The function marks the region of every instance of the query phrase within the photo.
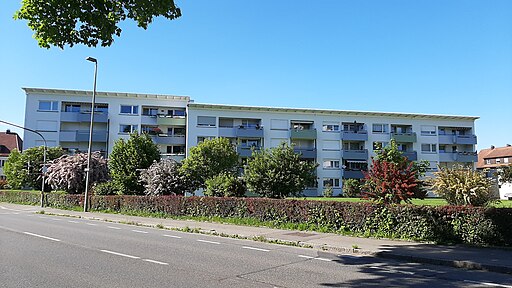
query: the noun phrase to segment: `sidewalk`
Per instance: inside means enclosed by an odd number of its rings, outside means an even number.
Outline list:
[[[411,262],[424,263],[470,269],[485,270],[494,272],[512,274],[512,250],[505,249],[475,248],[460,246],[443,246],[413,242],[379,239],[351,237],[328,233],[293,231],[261,227],[239,226],[235,225],[196,221],[138,217],[119,214],[114,214],[90,212],[81,212],[31,206],[0,203],[2,207],[15,210],[29,210],[36,211],[43,210],[48,213],[72,216],[98,220],[106,220],[114,222],[135,223],[146,226],[162,225],[167,228],[184,228],[199,229],[202,233],[218,235],[233,236],[244,238],[263,237],[269,240],[277,240],[297,243],[301,246],[338,253],[366,255],[407,261]]]

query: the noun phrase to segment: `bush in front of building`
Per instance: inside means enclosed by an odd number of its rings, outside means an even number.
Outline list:
[[[204,196],[227,197],[244,197],[246,190],[246,186],[243,180],[234,174],[230,173],[222,173],[206,181],[206,188],[204,192]]]
[[[345,179],[343,182],[343,196],[352,198],[357,197],[361,197],[361,181],[358,179]]]
[[[485,174],[479,171],[475,171],[469,167],[457,166],[453,168],[440,167],[438,172],[435,172],[433,177],[428,180],[434,193],[435,193],[443,198],[451,205],[462,205],[483,206],[487,206],[498,200],[499,194],[493,187],[492,179],[486,177]]]
[[[148,169],[141,172],[140,179],[144,186],[146,195],[156,196],[169,195],[183,195],[187,192],[190,192],[191,188],[188,179],[180,170],[181,164],[172,159],[165,159],[158,162],[154,162]]]
[[[462,243],[474,245],[489,245],[512,246],[512,208],[494,208],[463,206],[445,206],[385,205],[368,202],[348,202],[253,198],[215,197],[149,196],[116,195],[118,196],[91,196],[91,211],[106,211],[142,215],[154,215],[160,217],[189,217],[195,219],[245,219],[249,222],[272,227],[338,233],[358,236],[395,238],[449,244]],[[48,206],[70,209],[83,206],[83,195],[46,194]],[[0,201],[38,205],[39,201],[39,193],[5,191],[0,191]]]

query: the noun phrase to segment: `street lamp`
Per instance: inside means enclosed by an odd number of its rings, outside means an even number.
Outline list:
[[[89,139],[87,157],[86,180],[85,186],[84,205],[84,212],[88,212],[88,205],[89,183],[90,175],[91,153],[92,145],[93,129],[94,117],[95,107],[96,89],[97,75],[98,63],[97,59],[91,57],[87,57],[86,60],[94,63],[95,65],[94,79],[93,92],[91,108],[91,117],[90,124]]]
[[[47,142],[43,135],[39,132],[38,131],[15,124],[1,120],[0,119],[0,123],[1,123],[15,127],[26,130],[30,132],[32,132],[36,134],[42,138],[44,144],[43,149],[43,156],[42,177],[42,183],[41,196],[40,203],[41,207],[44,207],[44,199],[45,181],[45,177],[47,170],[46,164],[47,146]]]

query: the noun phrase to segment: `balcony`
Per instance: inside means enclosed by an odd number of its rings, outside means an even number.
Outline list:
[[[219,137],[230,138],[235,138],[236,136],[236,128],[232,127],[219,127]]]
[[[238,145],[237,148],[237,153],[238,153],[240,157],[245,157],[243,158],[250,157],[252,156],[253,149],[254,151],[258,151],[262,148],[261,147],[255,146],[246,146]]]
[[[368,160],[368,150],[366,149],[362,150],[343,150],[342,153],[342,157],[343,159],[360,160]]]
[[[153,141],[157,144],[164,145],[185,145],[186,143],[186,137],[182,135],[178,135],[174,136],[170,135],[170,136],[163,134],[156,136],[152,136]]]
[[[341,140],[348,141],[368,141],[368,134],[366,130],[360,130],[358,131],[341,131]]]
[[[298,154],[301,154],[301,158],[306,159],[313,159],[317,158],[317,149],[315,148],[294,148],[294,152]]]
[[[89,140],[89,131],[85,130],[79,130],[77,131],[63,131],[59,132],[60,142],[88,142]],[[94,142],[107,142],[108,136],[108,131],[93,131],[92,140]]]
[[[317,130],[315,129],[291,129],[290,132],[290,138],[295,139],[302,139],[313,140],[317,139]]]
[[[449,144],[449,145],[453,144],[468,145],[472,145],[477,144],[477,136],[475,135],[439,135],[439,144]]]
[[[158,116],[156,120],[157,125],[170,126],[185,126],[186,124],[186,118],[184,117],[176,117],[162,116]]]
[[[263,138],[264,136],[264,131],[262,126],[256,125],[258,126],[240,126],[235,128],[236,137],[251,138]]]
[[[344,170],[343,173],[343,178],[346,179],[360,179],[364,178],[364,174],[362,170]]]
[[[417,136],[415,132],[410,132],[406,133],[391,133],[391,138],[395,139],[396,142],[403,143],[413,143],[417,141]]]
[[[60,117],[60,121],[63,122],[90,122],[91,113],[89,112],[61,112]],[[107,123],[108,121],[108,113],[102,112],[96,112],[94,115],[94,122],[97,123]]]
[[[417,161],[418,157],[417,156],[417,152],[415,151],[402,151],[402,155],[408,158],[409,161]]]
[[[143,115],[141,117],[141,124],[144,125],[157,125],[157,116]]]
[[[478,160],[478,156],[476,152],[443,152],[439,153],[439,161],[442,162],[477,162]]]

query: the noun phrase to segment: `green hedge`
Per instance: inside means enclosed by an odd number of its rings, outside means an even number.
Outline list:
[[[327,201],[280,200],[261,198],[222,198],[212,197],[152,196],[92,196],[91,201],[91,211],[107,211],[124,213],[157,214],[166,217],[181,216],[192,217],[249,218],[268,223],[276,227],[290,226],[316,231],[329,232],[372,237],[380,237],[427,241],[446,244],[462,243],[476,245],[512,246],[512,208],[487,208],[463,206],[445,206],[437,207],[429,206],[399,205],[387,206],[370,203],[339,202]],[[77,195],[46,194],[47,205],[54,208],[74,209],[83,205],[83,196]],[[39,204],[39,195],[33,193],[0,191],[0,201],[16,203]]]

